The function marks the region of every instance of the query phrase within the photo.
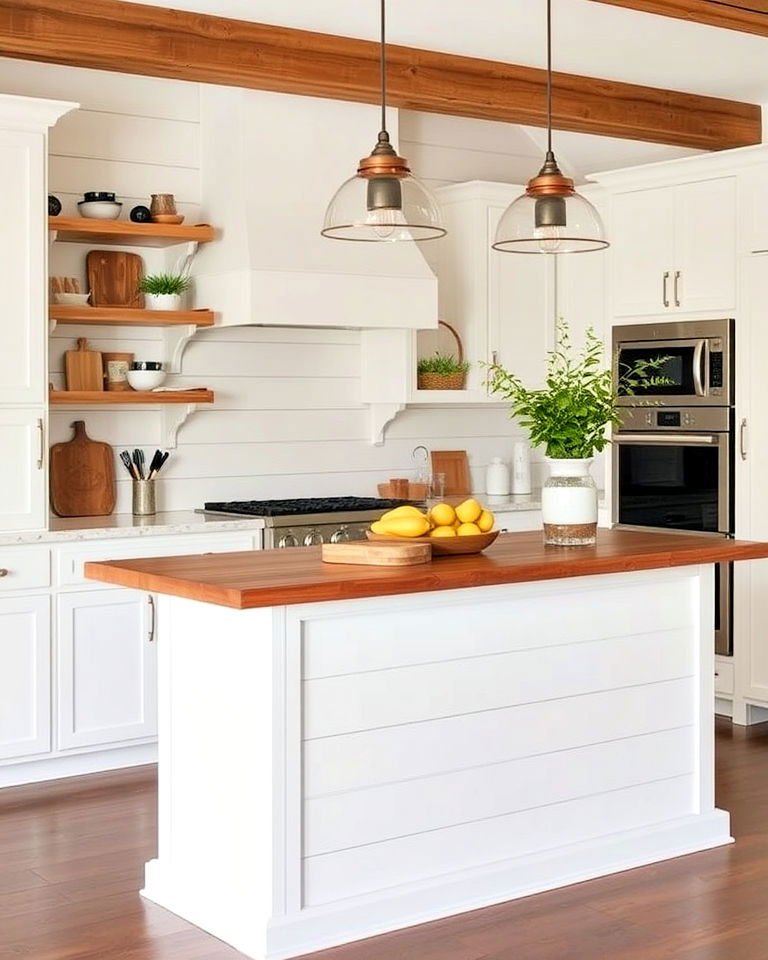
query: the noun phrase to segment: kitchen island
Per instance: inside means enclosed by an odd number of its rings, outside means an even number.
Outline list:
[[[768,544],[602,529],[596,547],[545,548],[538,533],[502,535],[485,554],[402,568],[324,565],[318,548],[89,563],[85,574],[94,579],[162,594],[159,645],[159,856],[147,865],[144,895],[255,958],[290,956],[730,842],[729,814],[714,807],[713,706],[714,562],[768,557]]]

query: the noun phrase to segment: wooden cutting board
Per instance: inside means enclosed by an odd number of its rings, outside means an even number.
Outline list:
[[[444,496],[468,496],[471,491],[471,482],[467,451],[431,451],[431,458],[432,474],[443,473],[445,476]]]
[[[431,545],[427,543],[388,543],[360,541],[341,543],[326,543],[322,545],[322,561],[329,563],[386,566],[407,566],[428,563],[431,559]]]
[[[50,497],[52,510],[58,517],[106,516],[112,513],[115,507],[116,495],[113,452],[109,444],[92,440],[87,436],[84,421],[75,421],[73,425],[75,433],[74,438],[70,441],[53,445],[50,452]]]
[[[67,391],[100,391],[104,389],[104,379],[101,352],[89,350],[87,339],[78,337],[76,350],[65,351],[65,367],[66,387]]]
[[[143,275],[143,262],[140,256],[132,253],[104,250],[90,250],[86,258],[87,274],[91,297],[91,306],[98,307],[120,306],[135,308],[144,308],[144,297],[138,290],[138,285]]]

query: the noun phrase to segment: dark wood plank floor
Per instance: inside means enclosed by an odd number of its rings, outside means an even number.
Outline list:
[[[736,845],[601,879],[315,954],[317,960],[609,960],[768,960],[768,723],[746,730],[718,724],[718,804],[732,811]],[[39,960],[240,960],[242,955],[138,896],[143,864],[155,851],[155,783],[151,768],[0,791],[0,958]]]

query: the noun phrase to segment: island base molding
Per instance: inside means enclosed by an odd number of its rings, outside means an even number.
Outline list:
[[[243,610],[162,595],[159,652],[159,843],[157,859],[147,865],[144,895],[257,960],[278,960],[731,842],[728,814],[714,807],[713,566],[694,566],[354,600]]]

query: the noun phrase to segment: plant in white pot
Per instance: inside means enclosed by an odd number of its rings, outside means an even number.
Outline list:
[[[576,356],[571,343],[567,323],[561,319],[558,324],[555,349],[548,353],[546,387],[528,390],[516,376],[497,364],[490,366],[488,383],[492,392],[511,402],[510,414],[529,432],[532,446],[544,446],[550,474],[542,489],[542,508],[545,543],[563,545],[585,545],[595,543],[597,526],[597,489],[590,473],[592,458],[610,443],[606,428],[620,424],[619,394],[633,394],[637,387],[665,384],[669,381],[658,372],[669,357],[640,360],[622,367],[618,384],[614,384],[611,370],[603,365],[604,345],[591,328],[587,330],[583,350]]]
[[[162,273],[149,275],[142,278],[139,283],[139,291],[144,294],[146,308],[152,310],[181,310],[182,295],[190,287],[191,281],[189,276],[182,274],[172,274]]]

